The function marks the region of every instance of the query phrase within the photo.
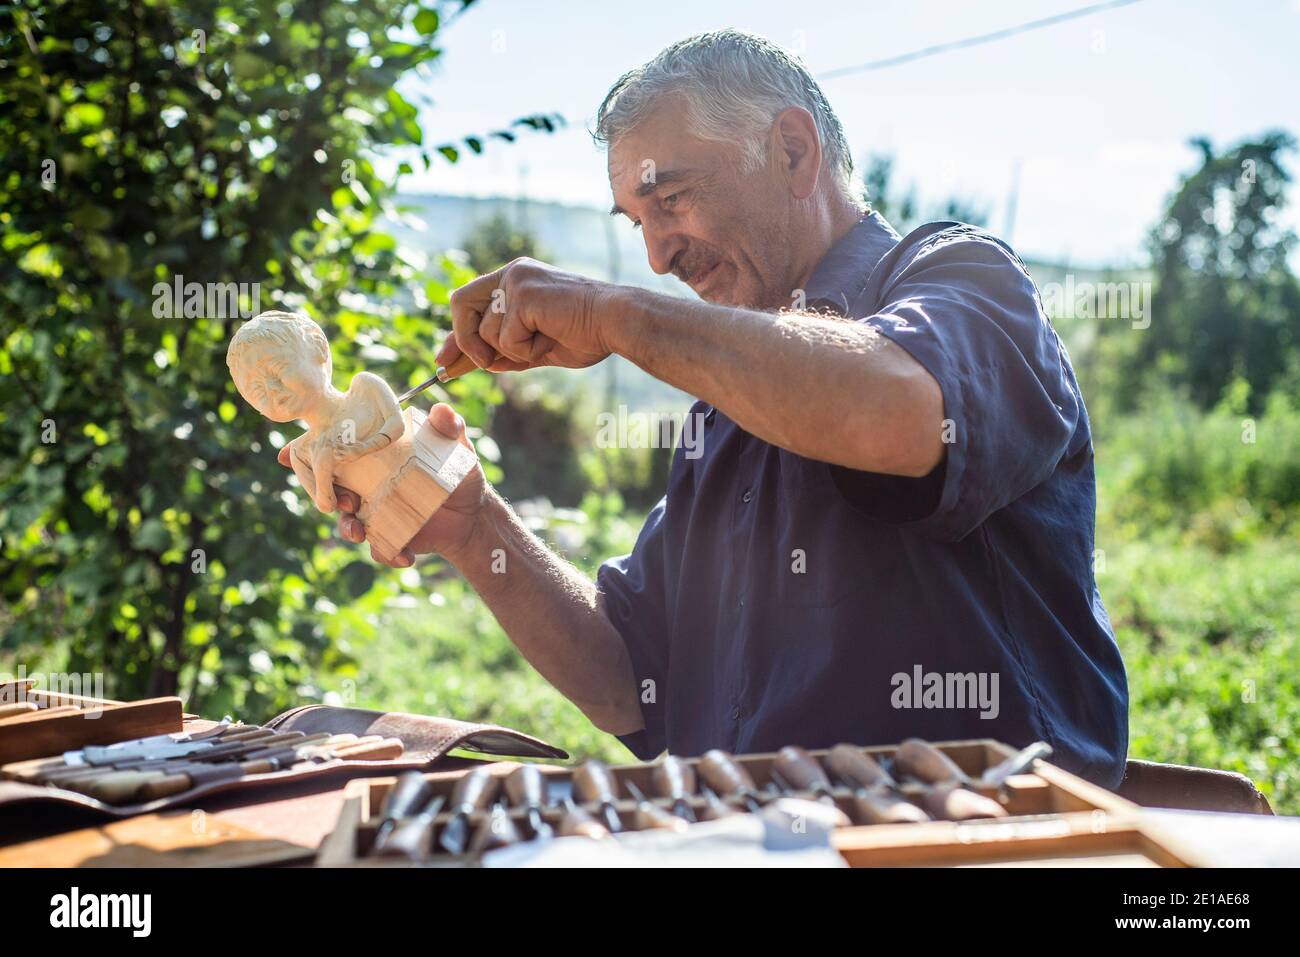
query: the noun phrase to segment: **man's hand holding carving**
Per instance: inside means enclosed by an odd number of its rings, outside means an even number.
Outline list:
[[[413,564],[416,554],[438,553],[450,558],[468,543],[477,516],[489,491],[480,466],[474,470],[458,487],[402,552],[384,563],[394,567],[407,567]],[[323,511],[339,510],[338,531],[342,538],[360,544],[366,540],[365,527],[356,514],[361,504],[359,496],[353,491],[334,484],[331,488],[331,507]],[[472,451],[473,447],[466,434],[464,420],[448,405],[439,403],[430,410],[424,427],[435,431],[448,438],[453,438]],[[291,443],[280,450],[278,458],[280,464],[293,468]],[[372,548],[372,557],[377,561],[382,561]],[[318,487],[304,482],[304,488]]]

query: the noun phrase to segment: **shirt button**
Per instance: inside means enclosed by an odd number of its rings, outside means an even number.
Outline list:
[[[730,713],[730,716],[733,721],[740,719],[741,715],[741,709],[737,706],[733,706]]]
[[[752,489],[747,489],[742,496],[742,500],[745,504],[751,502],[753,495]]]

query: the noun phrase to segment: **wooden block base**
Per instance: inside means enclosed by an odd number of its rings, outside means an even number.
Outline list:
[[[408,408],[406,412],[409,454],[405,461],[364,500],[358,516],[366,527],[367,538],[379,559],[388,560],[399,554],[475,466],[477,461],[473,452],[454,439],[444,437],[424,428],[425,415],[419,410]]]

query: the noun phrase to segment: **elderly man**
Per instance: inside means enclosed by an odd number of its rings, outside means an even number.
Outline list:
[[[642,230],[651,267],[687,282],[700,303],[596,281],[523,259],[478,278],[453,295],[454,334],[438,356],[447,365],[464,352],[489,371],[588,366],[616,353],[696,398],[703,454],[676,453],[665,497],[649,514],[632,554],[606,561],[593,583],[531,535],[480,475],[461,487],[396,563],[433,550],[449,559],[480,594],[526,659],[597,724],[638,754],[766,751],[780,746],[990,737],[1018,745],[1045,739],[1062,765],[1107,786],[1119,784],[1127,747],[1127,678],[1092,571],[1095,494],[1091,430],[1073,371],[1022,263],[1004,243],[973,227],[939,222],[901,237],[856,197],[843,128],[811,75],[778,47],[752,35],[727,30],[683,40],[617,81],[599,109],[597,136],[606,145],[614,211]],[[342,495],[341,534],[364,541],[353,496]],[[432,426],[463,438],[463,423],[447,406],[437,406]]]

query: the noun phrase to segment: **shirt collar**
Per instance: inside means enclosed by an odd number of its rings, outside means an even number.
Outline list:
[[[842,315],[848,316],[852,304],[864,287],[874,267],[900,239],[899,235],[876,211],[870,211],[842,238],[833,245],[815,267],[805,290],[805,301],[809,309],[828,308]]]

